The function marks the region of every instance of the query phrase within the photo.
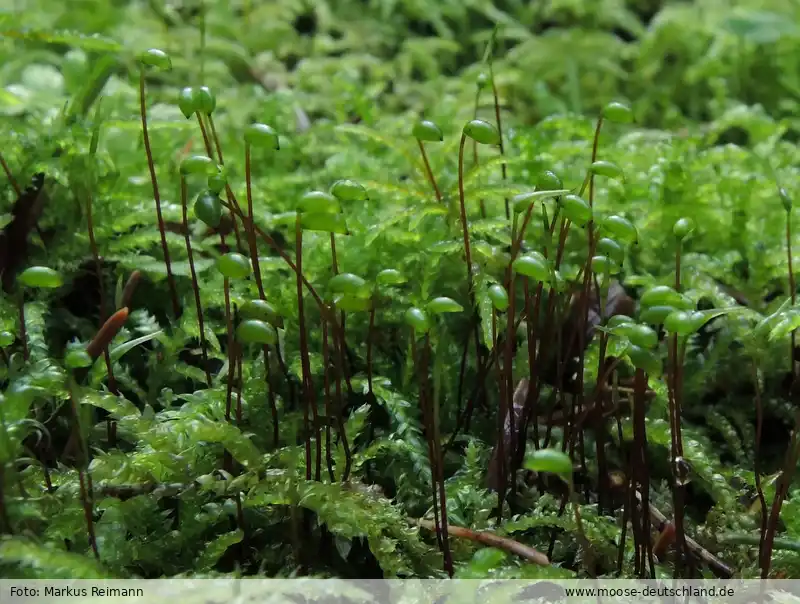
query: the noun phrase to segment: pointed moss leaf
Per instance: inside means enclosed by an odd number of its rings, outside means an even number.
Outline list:
[[[333,301],[335,306],[340,310],[350,312],[362,312],[369,311],[373,302],[370,297],[364,297],[342,294],[337,294]]]
[[[658,342],[658,335],[653,329],[646,325],[629,322],[617,326],[613,331],[617,334],[624,336],[633,344],[642,348],[654,348]]]
[[[443,141],[443,134],[440,128],[433,122],[429,120],[420,120],[413,126],[412,134],[417,140],[428,142],[439,142]]]
[[[156,339],[162,335],[163,330],[159,330],[154,332],[129,340],[108,351],[112,361],[117,361],[128,352],[134,348],[150,341]],[[102,356],[95,362],[98,364],[103,362]]]
[[[500,312],[505,312],[509,306],[509,298],[506,290],[502,285],[496,284],[492,284],[489,288],[487,293],[495,309]]]
[[[614,315],[607,320],[607,326],[612,329],[622,325],[628,324],[634,322],[630,316],[624,315]]]
[[[800,327],[800,312],[793,310],[778,315],[771,321],[769,333],[769,340],[774,341],[784,338]]]
[[[551,269],[548,261],[541,253],[533,251],[526,254],[516,259],[512,265],[515,272],[538,281],[549,282],[551,275]]]
[[[597,255],[592,258],[591,264],[593,272],[598,275],[615,275],[620,272],[621,268],[618,264],[607,256],[601,256]]]
[[[215,96],[208,86],[202,86],[195,90],[195,95],[197,111],[201,112],[204,114],[209,115],[213,113],[216,107],[216,98]]]
[[[184,87],[180,92],[178,96],[178,107],[187,119],[192,117],[198,110],[196,102],[195,91],[192,87]]]
[[[572,222],[579,226],[585,226],[592,218],[592,210],[587,201],[577,195],[569,194],[561,198],[561,207],[564,216]]]
[[[300,215],[300,222],[302,229],[312,231],[318,231],[341,234],[349,234],[345,218],[343,214],[333,214],[326,212],[308,212]]]
[[[33,288],[43,288],[48,289],[57,288],[63,285],[63,279],[59,273],[51,268],[40,266],[35,266],[27,269],[20,274],[18,278],[23,285]]]
[[[330,190],[331,194],[335,196],[339,200],[345,202],[350,202],[365,201],[369,198],[366,189],[359,183],[355,181],[347,179],[342,179],[333,183]]]
[[[375,277],[378,284],[385,285],[399,285],[405,283],[407,280],[405,276],[399,271],[394,269],[384,269]]]
[[[537,187],[540,191],[549,190],[556,190],[564,188],[562,181],[554,171],[547,170],[540,174],[537,180]]]
[[[640,300],[642,307],[661,306],[672,306],[676,308],[680,308],[682,301],[682,295],[670,286],[662,285],[657,285],[645,291]]]
[[[590,172],[594,174],[614,179],[619,179],[624,175],[620,167],[611,162],[603,160],[597,160],[590,165]]]
[[[272,345],[277,342],[277,334],[274,327],[263,321],[256,319],[248,319],[241,322],[236,329],[236,337],[239,342],[246,344]]]
[[[234,252],[230,252],[219,257],[217,261],[217,267],[221,274],[230,279],[243,279],[249,276],[251,272],[251,265],[249,260],[239,253]]]
[[[525,458],[524,467],[529,470],[537,472],[545,472],[559,475],[571,484],[572,480],[573,464],[568,454],[556,449],[549,448],[536,450]]]
[[[144,65],[167,71],[171,70],[172,65],[170,57],[163,51],[159,49],[152,48],[139,55],[139,61]]]
[[[630,108],[626,105],[619,102],[609,102],[603,109],[602,114],[603,118],[615,123],[629,123],[633,121],[633,114]]]
[[[415,331],[424,333],[430,330],[430,321],[428,315],[421,309],[416,307],[412,307],[407,309],[404,316],[406,323],[412,327]]]
[[[261,123],[252,123],[245,129],[244,138],[246,143],[250,146],[264,148],[270,148],[276,150],[280,150],[278,134],[271,126]]]
[[[283,328],[283,319],[274,307],[274,306],[265,300],[259,299],[251,299],[244,302],[239,308],[239,313],[243,319],[255,319],[269,323],[279,328]]]
[[[675,307],[667,305],[653,305],[655,306],[644,307],[639,317],[642,322],[652,325],[663,325],[665,318],[677,309]]]
[[[673,233],[677,240],[682,242],[695,230],[695,223],[693,219],[689,217],[683,217],[677,220],[673,228]]]
[[[369,290],[366,281],[359,276],[351,273],[341,273],[331,278],[328,283],[328,290],[335,294],[343,294],[352,296],[363,297],[369,295]]]
[[[566,189],[557,189],[555,190],[546,190],[527,192],[515,195],[511,201],[516,212],[524,212],[532,204],[540,200],[556,197],[563,195],[570,191]]]
[[[461,312],[464,310],[462,306],[454,300],[448,297],[437,297],[427,303],[427,310],[433,314],[454,313]]]
[[[500,141],[500,136],[499,132],[495,126],[486,121],[478,119],[475,119],[468,122],[463,129],[463,134],[481,144],[492,145],[498,145]]]
[[[85,349],[79,348],[81,349],[74,349],[70,350],[65,354],[64,361],[65,366],[70,369],[76,369],[90,367],[94,361]]]
[[[610,234],[616,239],[625,243],[638,243],[638,232],[635,226],[627,219],[618,215],[612,215],[605,218],[601,223],[601,229],[605,232]]]
[[[632,344],[627,348],[627,355],[634,367],[644,370],[648,375],[654,378],[660,377],[662,370],[662,363],[659,357],[654,351],[646,349],[636,345]]]
[[[0,348],[4,348],[9,346],[14,343],[15,339],[16,339],[14,334],[8,331],[0,331]]]
[[[302,196],[298,204],[297,211],[303,213],[307,212],[326,213],[335,214],[341,212],[341,207],[337,198],[329,193],[321,191],[309,191]]]
[[[186,158],[180,163],[180,171],[182,175],[203,175],[209,177],[218,173],[219,171],[217,164],[209,157],[201,155],[194,155]]]
[[[210,228],[217,228],[221,222],[222,210],[221,202],[217,194],[210,191],[205,191],[199,195],[194,205],[194,212],[195,216]]]
[[[622,263],[624,259],[624,250],[615,240],[608,238],[601,238],[597,243],[597,252],[600,254],[608,257],[617,263]]]

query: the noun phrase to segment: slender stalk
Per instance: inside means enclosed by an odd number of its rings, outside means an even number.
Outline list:
[[[505,156],[505,150],[504,145],[502,123],[497,89],[493,69],[492,62],[489,60],[489,68],[490,80],[493,96],[493,100],[495,115],[499,137],[499,148],[501,156]],[[505,215],[507,220],[511,218],[509,200],[506,196],[504,200],[505,206]],[[507,165],[504,160],[501,164],[501,172],[503,181],[507,181]]]
[[[786,497],[794,475],[800,454],[800,447],[798,441],[798,430],[800,430],[800,410],[795,414],[795,426],[784,459],[784,464],[781,475],[776,486],[776,490],[769,516],[760,562],[762,579],[768,578],[771,565],[772,554],[783,502]]]
[[[254,212],[252,193],[252,175],[250,145],[245,143],[245,167],[246,193],[248,208],[248,219],[245,224],[251,261],[260,300],[266,300],[260,268],[257,244],[253,218]],[[279,419],[276,401],[273,394],[269,398],[274,427],[273,439],[277,447],[279,437]],[[293,385],[287,369],[284,365],[279,350],[279,344],[277,344],[279,364],[284,372],[290,392],[290,399],[294,399]],[[271,392],[269,362],[269,348],[266,344],[263,348],[267,386]],[[218,155],[221,159],[221,149],[214,130],[214,138],[217,144]],[[231,219],[235,222],[235,217]]]
[[[14,177],[11,171],[2,154],[0,152],[0,165],[5,173],[17,197],[21,196],[22,190],[17,182]]]
[[[755,360],[753,360],[752,366],[756,405],[756,428],[754,456],[754,475],[760,510],[759,560],[763,560],[764,550],[764,542],[767,530],[767,507],[760,473],[761,469],[761,460],[760,455],[762,434],[763,430],[763,406],[758,375],[758,368]]]
[[[342,445],[345,456],[345,467],[342,474],[342,482],[348,482],[352,464],[352,456],[346,432],[343,415],[344,408],[340,376],[337,370],[337,378],[335,381],[337,407],[336,411],[337,425],[340,441]],[[337,366],[341,372],[345,364],[342,342],[341,338],[333,338],[335,351],[337,356]]]
[[[506,493],[508,469],[505,448],[505,423],[508,413],[508,405],[506,395],[507,384],[505,380],[504,369],[498,360],[496,367],[497,377],[499,389],[500,407],[497,417],[497,438],[498,462],[498,496],[497,519],[499,524],[502,520],[502,515]],[[492,307],[492,332],[493,348],[499,347],[497,324],[497,310]],[[508,418],[510,423],[513,424],[513,418]]]
[[[152,153],[147,125],[147,118],[145,96],[145,74],[143,68],[140,72],[139,94],[140,98],[140,111],[144,143],[152,185],[163,254],[174,315],[177,317],[180,313],[180,307],[176,288],[171,266],[169,251],[166,239],[166,232],[161,207],[161,201]]]
[[[234,206],[238,208],[238,203],[230,186],[226,183],[226,194],[229,204],[229,214],[233,227],[238,250],[241,252],[243,250],[238,222],[236,221],[232,207]],[[219,165],[224,166],[225,164],[221,146],[213,118],[211,114],[207,115],[212,135],[213,140],[216,148]],[[243,224],[247,223],[242,215]]]
[[[440,544],[443,553],[444,569],[452,579],[454,573],[452,555],[450,550],[446,501],[441,450],[438,437],[438,427],[436,421],[436,414],[432,408],[434,403],[428,386],[428,365],[431,354],[430,334],[426,333],[419,362],[421,402],[424,420],[427,427],[430,459],[433,487],[433,498],[435,502],[438,496],[439,517],[437,529],[441,538]]]
[[[105,289],[103,284],[102,263],[98,250],[93,227],[93,199],[91,194],[87,194],[87,227],[91,250],[94,260],[100,298],[100,305],[99,314],[101,327],[105,323],[107,310]],[[108,390],[117,396],[118,392],[109,351],[108,347],[104,347],[103,353],[108,377]],[[110,447],[116,446],[116,422],[108,418],[107,423],[107,434]]]
[[[93,512],[93,490],[91,478],[89,474],[89,461],[88,446],[85,440],[81,426],[79,409],[72,387],[72,379],[70,376],[68,389],[74,423],[73,429],[76,431],[80,457],[79,480],[80,489],[79,491],[85,519],[89,544],[96,559],[100,559],[94,527]]]
[[[303,424],[305,436],[305,448],[306,480],[311,480],[312,474],[311,439],[309,420],[312,393],[310,363],[306,332],[304,303],[303,296],[302,267],[302,232],[299,213],[295,223],[296,247],[296,257],[297,277],[296,282],[300,347],[302,379],[303,417]]]
[[[427,177],[434,190],[438,202],[442,203],[442,195],[436,180],[433,174],[423,142],[419,139],[417,139],[418,144],[423,161]]]
[[[367,368],[368,390],[368,395],[373,395],[373,378],[372,355],[372,341],[374,330],[376,310],[375,309],[375,301],[373,297],[371,301],[369,316],[369,320],[367,338],[366,360]]]
[[[18,285],[17,301],[18,311],[19,337],[22,343],[23,349],[23,359],[27,362],[29,359],[29,346],[27,336],[27,332],[25,316],[24,301],[24,291],[21,285]]]
[[[182,227],[184,232],[184,237],[190,271],[200,334],[200,340],[202,352],[203,368],[209,389],[213,383],[209,369],[207,351],[208,347],[204,329],[204,319],[199,290],[199,285],[194,264],[188,219],[188,188],[186,178],[181,174]]]
[[[791,209],[787,211],[786,230],[787,251],[788,271],[788,279],[792,306],[796,305],[796,287],[795,278],[793,272],[792,246],[791,241]],[[797,379],[799,372],[795,358],[796,336],[796,329],[791,332],[791,351],[790,358],[792,375]]]
[[[335,482],[335,476],[333,466],[331,428],[331,420],[332,416],[329,371],[330,359],[328,337],[328,327],[327,322],[322,321],[322,346],[323,364],[324,394],[324,402],[325,414],[328,420],[325,427],[326,449],[326,463],[331,483]]]
[[[232,392],[235,363],[235,354],[234,356],[235,347],[232,316],[231,312],[230,297],[229,278],[224,276],[223,286],[226,314],[225,312],[227,339],[228,365],[228,371],[226,389],[226,397],[225,418],[228,423],[231,419],[232,401]]]

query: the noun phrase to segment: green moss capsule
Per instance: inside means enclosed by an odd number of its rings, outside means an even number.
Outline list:
[[[280,150],[278,134],[271,126],[261,123],[252,123],[245,129],[244,138],[246,143],[254,147],[271,148],[275,150]]]
[[[570,221],[579,226],[585,226],[592,218],[592,210],[587,201],[577,195],[571,194],[561,197],[561,206],[563,214]]]
[[[430,321],[428,315],[421,309],[416,307],[412,307],[407,309],[404,316],[406,323],[412,327],[417,332],[424,333],[430,331]]]
[[[540,174],[537,180],[537,188],[540,190],[557,190],[563,188],[563,182],[553,171],[547,170]]]
[[[500,141],[500,136],[499,132],[495,126],[486,121],[478,119],[475,119],[468,122],[463,129],[463,134],[481,144],[492,145],[497,145]]]
[[[673,233],[677,240],[681,242],[688,238],[695,229],[695,223],[693,219],[688,217],[684,217],[677,220],[673,228]]]
[[[221,222],[222,210],[221,202],[217,194],[210,191],[205,191],[199,195],[194,205],[194,213],[197,218],[211,228],[217,228]]]
[[[612,162],[600,160],[591,163],[590,170],[593,174],[603,176],[614,179],[618,179],[622,177],[623,173],[621,168]]]
[[[28,287],[50,289],[57,288],[63,285],[63,278],[58,272],[49,267],[35,266],[27,269],[19,275],[19,281],[24,285]]]
[[[219,257],[217,261],[217,267],[224,277],[231,279],[242,279],[248,277],[251,271],[251,265],[247,258],[240,254],[235,252],[230,252]]]
[[[8,331],[0,331],[0,348],[4,348],[9,346],[14,343],[15,339],[15,335]]]
[[[526,457],[523,464],[526,469],[537,472],[545,472],[558,475],[571,484],[572,480],[573,464],[568,454],[557,449],[546,448],[537,450]]]
[[[216,107],[216,98],[215,96],[208,86],[202,86],[196,89],[195,94],[197,110],[207,115],[213,113]]]
[[[454,300],[448,297],[436,297],[427,304],[427,310],[434,314],[455,313],[464,311],[463,306],[462,306]]]
[[[237,327],[236,332],[236,339],[240,342],[244,344],[273,345],[277,343],[277,334],[274,327],[262,321],[255,319],[243,320]]]
[[[513,270],[517,273],[533,279],[537,281],[546,282],[550,281],[551,269],[548,261],[541,253],[533,251],[526,254],[516,259],[512,264]]]
[[[172,66],[171,59],[163,50],[152,48],[138,55],[139,61],[144,65],[167,71],[171,70]]]
[[[178,96],[178,106],[184,116],[188,119],[192,117],[197,111],[197,106],[195,94],[195,90],[191,87],[184,87],[180,92]]]
[[[638,232],[635,226],[627,219],[618,215],[612,215],[607,217],[601,222],[600,227],[604,232],[609,234],[618,240],[627,243],[638,243]]]
[[[597,244],[597,250],[599,253],[608,257],[617,263],[622,263],[624,259],[624,250],[615,240],[608,238],[601,238]]]
[[[280,328],[283,328],[283,319],[273,305],[266,300],[258,299],[251,299],[244,302],[239,308],[240,316],[244,319],[255,319],[266,322]]]
[[[209,177],[218,173],[219,171],[217,164],[209,157],[201,155],[193,155],[184,159],[180,165],[180,171],[182,175],[204,175]]]
[[[509,306],[509,299],[508,294],[505,288],[498,284],[494,284],[489,287],[487,294],[497,312],[505,312]]]
[[[317,212],[335,214],[341,212],[341,207],[337,198],[331,194],[323,191],[311,191],[304,194],[299,201],[297,209],[298,212]]]
[[[619,102],[609,102],[604,108],[602,112],[603,118],[613,122],[622,123],[629,123],[633,121],[633,113],[628,106]]]
[[[328,290],[337,294],[343,294],[351,296],[364,296],[369,294],[369,290],[367,286],[367,282],[359,276],[351,273],[341,273],[331,278],[328,283]]]
[[[368,200],[368,195],[366,189],[359,183],[353,180],[345,179],[341,179],[333,183],[330,190],[331,194],[339,200],[343,202],[355,202]]]
[[[208,188],[212,193],[218,194],[226,188],[227,180],[227,176],[225,170],[220,166],[218,166],[218,171],[208,177]]]
[[[412,130],[412,134],[417,140],[428,142],[442,142],[444,137],[442,130],[433,122],[429,120],[419,120],[414,126]]]

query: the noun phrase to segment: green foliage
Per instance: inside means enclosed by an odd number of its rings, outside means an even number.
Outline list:
[[[788,259],[798,266],[792,199],[797,193],[800,8],[790,0],[665,2],[363,1],[203,3],[202,20],[186,2],[61,3],[24,0],[0,17],[0,130],[3,159],[19,188],[44,172],[46,197],[12,287],[0,299],[0,567],[6,577],[150,577],[211,574],[436,577],[441,566],[435,535],[415,526],[419,518],[433,521],[437,446],[450,525],[495,532],[546,552],[555,534],[551,567],[540,568],[502,550],[452,537],[456,576],[506,578],[582,577],[593,557],[602,576],[616,572],[623,498],[601,504],[599,471],[628,473],[633,434],[630,379],[637,368],[647,372],[646,431],[653,505],[672,516],[669,404],[675,368],[664,332],[678,334],[688,533],[744,575],[756,564],[761,515],[752,504],[756,486],[756,399],[766,427],[758,452],[760,479],[770,507],[794,424],[789,344],[800,325],[800,309],[788,284]],[[579,452],[560,453],[570,432],[555,424],[528,467],[543,476],[509,475],[515,495],[500,507],[492,482],[501,409],[521,377],[538,379],[537,442],[541,445],[550,404],[572,407],[574,391],[556,384],[559,368],[582,378],[581,406],[608,387],[605,405],[618,405],[622,440],[611,422],[585,422]],[[797,577],[800,491],[794,489],[783,504],[772,572]],[[108,336],[108,357],[86,353],[102,324],[120,304],[131,272],[141,272],[126,322]],[[575,308],[597,319],[578,367],[560,366],[555,356],[575,333]],[[139,105],[140,77],[145,79],[148,138],[160,190],[163,228],[156,215]],[[638,304],[612,321],[603,308],[612,289],[605,275],[614,275]],[[203,365],[185,235],[191,239],[209,362]],[[18,193],[4,174],[0,191],[0,229],[12,226]],[[573,476],[576,515],[561,511],[562,484],[543,475]],[[96,561],[84,514],[86,474],[91,475]],[[598,299],[597,309],[577,304],[586,269],[586,286]],[[633,573],[633,545],[629,537],[623,551],[625,575]],[[441,203],[418,153],[423,140]],[[459,191],[464,192],[468,244],[460,222]],[[302,263],[303,319],[298,302],[297,263]],[[188,198],[197,220],[182,224]],[[171,303],[172,280],[181,304],[177,317]],[[466,138],[459,179],[460,137]],[[496,124],[494,88],[503,124]]]

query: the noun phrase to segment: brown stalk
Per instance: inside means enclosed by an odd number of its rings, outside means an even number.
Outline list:
[[[140,110],[143,133],[143,138],[152,185],[161,240],[162,250],[164,257],[174,316],[177,317],[180,313],[180,307],[174,278],[172,272],[170,257],[166,237],[166,232],[161,207],[161,201],[152,153],[147,125],[147,118],[145,98],[145,79],[144,68],[140,72],[139,94],[140,98]]]
[[[207,384],[209,388],[212,386],[212,380],[209,368],[208,359],[208,345],[205,333],[203,311],[200,298],[199,285],[194,263],[188,219],[188,186],[185,176],[181,174],[181,186],[182,224],[193,291],[200,335],[200,341],[202,353],[203,368],[205,375]]]

